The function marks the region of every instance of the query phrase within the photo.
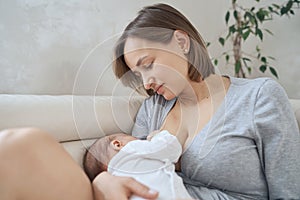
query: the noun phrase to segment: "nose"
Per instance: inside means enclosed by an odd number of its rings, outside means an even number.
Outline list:
[[[147,90],[151,89],[153,85],[155,82],[154,78],[152,77],[147,77],[143,76],[143,80],[144,88]]]

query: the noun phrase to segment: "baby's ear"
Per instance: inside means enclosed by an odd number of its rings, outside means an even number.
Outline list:
[[[121,142],[122,141],[116,140],[112,140],[110,143],[111,146],[114,150],[119,151],[123,146]]]

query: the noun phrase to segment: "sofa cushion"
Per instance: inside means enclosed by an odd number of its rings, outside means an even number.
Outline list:
[[[122,131],[130,135],[136,113],[144,98],[135,96],[76,96],[68,95],[60,96],[38,95],[14,95],[0,94],[0,130],[9,128],[24,127],[36,127],[46,131],[54,136],[65,148],[78,163],[82,166],[82,156],[85,149],[93,143],[95,139],[103,136]],[[291,99],[290,102],[295,113],[300,128],[300,99]]]

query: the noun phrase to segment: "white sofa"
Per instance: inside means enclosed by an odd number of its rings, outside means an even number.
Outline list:
[[[131,133],[135,115],[143,100],[143,97],[133,96],[130,97],[126,96],[81,96],[65,95],[61,96],[39,95],[12,95],[0,94],[0,130],[17,127],[37,127],[48,132],[56,138],[80,165],[82,164],[82,156],[85,148],[92,143],[95,139],[103,136],[109,134],[122,131],[122,132]]]
[[[0,130],[9,128],[22,127],[36,127],[45,130],[54,136],[65,148],[80,165],[82,165],[82,156],[86,147],[92,143],[95,139],[105,135],[121,131],[130,134],[136,113],[143,100],[143,97],[133,96],[129,97],[125,96],[76,96],[68,95],[60,96],[38,95],[10,95],[0,94]],[[290,100],[298,122],[300,128],[300,99],[296,100]]]

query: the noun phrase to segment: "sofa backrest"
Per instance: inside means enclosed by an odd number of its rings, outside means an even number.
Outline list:
[[[130,134],[137,111],[143,101],[143,97],[133,96],[118,96],[114,97],[110,96],[76,96],[68,95],[60,96],[38,95],[10,95],[0,94],[0,130],[19,127],[37,127],[50,133],[58,140],[81,166],[82,155],[86,148],[97,138],[110,134],[118,132],[123,132]],[[295,113],[298,123],[300,128],[300,99],[291,99],[290,102]]]
[[[19,127],[36,127],[46,131],[55,137],[57,141],[61,142],[74,159],[81,164],[81,158],[84,150],[88,146],[97,138],[110,134],[118,132],[124,132],[130,134],[137,111],[143,101],[143,97],[131,96],[132,97],[124,96],[79,96],[67,95],[61,96],[39,95],[14,95],[0,94],[0,130]]]

